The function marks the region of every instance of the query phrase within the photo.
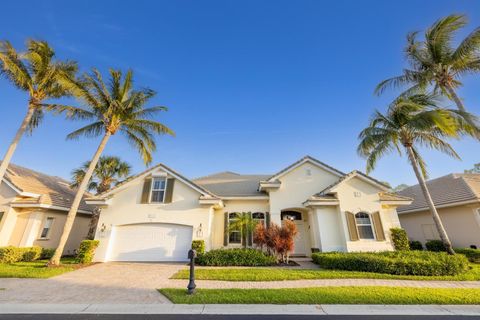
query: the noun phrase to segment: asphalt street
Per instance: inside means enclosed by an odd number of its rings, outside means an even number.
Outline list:
[[[120,314],[4,314],[0,314],[0,320],[61,320],[65,319],[70,320],[311,320],[315,319],[326,320],[409,320],[432,320],[436,319],[443,320],[473,320],[480,319],[480,316],[468,316],[448,315],[444,316],[432,315],[392,315],[390,316],[384,315],[314,315],[310,316],[306,315],[210,315],[164,314],[128,314],[124,315]]]

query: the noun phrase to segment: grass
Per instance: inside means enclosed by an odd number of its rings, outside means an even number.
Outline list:
[[[0,278],[49,278],[55,276],[78,269],[81,265],[76,264],[72,258],[62,258],[62,264],[58,267],[47,267],[46,264],[49,260],[39,260],[31,262],[19,262],[11,264],[0,264]]]
[[[480,264],[470,264],[470,270],[462,274],[454,276],[415,276],[395,275],[366,272],[318,269],[299,269],[263,268],[197,268],[195,271],[195,279],[200,280],[244,281],[271,281],[294,280],[317,279],[389,279],[412,280],[430,280],[453,281],[476,281],[480,280]],[[173,279],[188,279],[189,275],[189,270],[181,270],[171,277]]]
[[[158,290],[175,304],[480,304],[480,289],[417,288],[395,287],[317,287],[315,288],[275,289],[198,289],[195,295],[187,295],[186,289],[160,289]]]

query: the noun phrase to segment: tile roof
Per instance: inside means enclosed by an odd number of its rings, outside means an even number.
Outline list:
[[[427,187],[431,195],[435,205],[448,205],[468,201],[476,200],[480,202],[480,174],[451,174],[427,181]],[[422,210],[428,208],[426,201],[419,185],[417,184],[398,192],[400,195],[409,197],[415,199],[410,205],[401,207],[397,209],[399,213],[415,210]]]
[[[240,174],[228,171],[197,178],[192,180],[197,184],[217,195],[221,197],[259,196],[265,196],[266,193],[258,191],[260,181],[264,180],[271,175],[259,174]]]
[[[402,196],[394,193],[388,192],[379,192],[379,197],[380,201],[412,201],[413,199],[408,197]]]
[[[303,162],[304,161],[310,161],[326,168],[334,172],[340,176],[342,176],[346,174],[324,163],[319,160],[308,155],[307,155],[292,164],[281,170],[273,175],[268,176],[265,180],[266,181],[273,179],[282,174],[297,166]]]
[[[18,198],[13,203],[22,204],[40,204],[57,206],[69,209],[71,205],[76,192],[69,187],[69,182],[59,177],[47,175],[30,169],[13,164],[9,164],[5,179],[21,191],[40,195],[39,198],[28,197]],[[82,210],[91,212],[94,208],[91,206],[86,204],[83,199],[79,209]]]

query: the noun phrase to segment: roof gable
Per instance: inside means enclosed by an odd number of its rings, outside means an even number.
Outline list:
[[[228,171],[225,172],[221,172],[198,178],[193,180],[195,183],[203,187],[218,196],[223,197],[257,197],[267,195],[263,192],[259,191],[259,182],[269,177],[269,175],[253,174],[240,174]]]
[[[335,175],[340,177],[345,175],[344,173],[318,160],[310,156],[306,156],[285,168],[280,171],[272,176],[269,177],[263,181],[272,182],[276,180],[292,171],[306,163],[310,163],[327,171]]]
[[[337,187],[346,182],[354,178],[358,178],[376,187],[382,191],[388,191],[389,187],[381,182],[359,171],[355,170],[354,170],[349,173],[345,175],[340,179],[336,182],[327,187],[318,193],[317,195],[326,195],[330,193],[334,193]]]
[[[188,179],[172,169],[163,164],[160,163],[136,175],[134,175],[128,178],[114,187],[107,191],[92,198],[106,198],[127,188],[130,183],[137,180],[142,179],[153,173],[157,170],[160,169],[164,171],[168,174],[172,176],[186,184],[186,185],[200,193],[203,196],[211,198],[217,198],[217,196],[203,187],[199,185]]]

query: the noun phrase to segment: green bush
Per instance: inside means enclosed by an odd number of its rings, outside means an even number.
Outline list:
[[[77,263],[86,264],[91,263],[93,260],[94,255],[95,251],[99,244],[99,240],[83,240],[80,244],[77,255],[76,255],[75,259]]]
[[[454,250],[456,253],[465,255],[470,262],[476,263],[480,263],[480,249],[464,248],[455,248]]]
[[[42,248],[38,246],[35,246],[26,248],[21,248],[19,249],[23,249],[22,261],[29,262],[37,260],[41,257],[42,249]]]
[[[411,250],[423,251],[424,248],[423,247],[422,243],[419,241],[410,241],[409,244]]]
[[[391,228],[390,230],[394,247],[396,251],[406,251],[410,250],[410,248],[407,234],[405,230],[401,228]]]
[[[42,248],[42,250],[41,254],[40,259],[46,260],[50,260],[53,256],[55,252],[56,249],[54,248]]]
[[[276,259],[272,256],[270,256],[259,250],[249,248],[247,249],[224,249],[212,250],[204,254],[197,257],[196,262],[198,265],[209,266],[264,266],[273,265],[276,263]]]
[[[20,248],[12,246],[8,246],[6,247],[1,247],[0,250],[0,263],[14,263],[22,260],[24,250]]]
[[[430,240],[425,243],[426,248],[428,251],[437,252],[445,252],[446,250],[445,246],[441,240]]]
[[[383,273],[395,275],[443,276],[448,275],[456,275],[467,270],[468,266],[468,261],[464,255],[449,255],[445,253],[441,253],[422,251],[397,251],[395,252],[365,253],[317,253],[312,255],[313,261],[321,267],[327,269]]]
[[[205,253],[205,241],[203,240],[194,240],[193,239],[191,248],[197,252],[197,255],[201,255]]]

